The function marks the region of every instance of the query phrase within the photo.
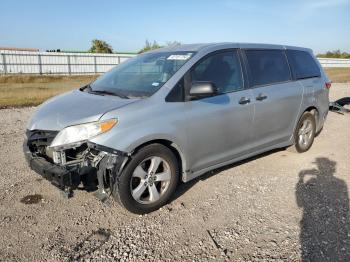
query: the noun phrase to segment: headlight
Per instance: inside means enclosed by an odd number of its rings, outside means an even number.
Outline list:
[[[88,123],[87,124],[83,124],[72,126],[67,127],[60,131],[51,143],[50,147],[57,147],[64,146],[72,144],[72,145],[83,142],[105,132],[109,131],[113,126],[117,124],[118,120],[116,119],[110,119],[105,121]]]

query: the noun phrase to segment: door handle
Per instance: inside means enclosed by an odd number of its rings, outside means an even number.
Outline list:
[[[239,101],[239,104],[243,105],[246,104],[250,103],[250,99],[246,97],[242,97]]]
[[[262,94],[261,92],[256,98],[256,100],[261,101],[267,99],[267,96]]]

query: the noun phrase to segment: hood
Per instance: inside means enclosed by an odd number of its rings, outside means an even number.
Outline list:
[[[90,122],[98,121],[103,114],[107,112],[137,101],[139,99],[123,99],[116,96],[104,95],[106,96],[92,94],[78,90],[72,91],[52,98],[43,103],[36,111],[33,115],[28,124],[27,129],[32,130],[53,130],[58,131],[68,126]]]

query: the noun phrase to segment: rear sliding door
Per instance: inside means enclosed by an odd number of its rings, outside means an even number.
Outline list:
[[[254,116],[253,125],[254,131],[254,145],[257,150],[287,141],[291,136],[293,132],[294,124],[297,118],[302,99],[303,91],[303,86],[293,80],[285,52],[285,50],[262,50],[248,50],[244,50],[249,78],[249,83],[253,94]]]

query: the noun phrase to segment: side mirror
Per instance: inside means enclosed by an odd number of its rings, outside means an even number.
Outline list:
[[[215,95],[217,92],[217,90],[215,86],[212,82],[206,81],[198,81],[193,83],[192,83],[189,94],[192,99],[208,97]]]

